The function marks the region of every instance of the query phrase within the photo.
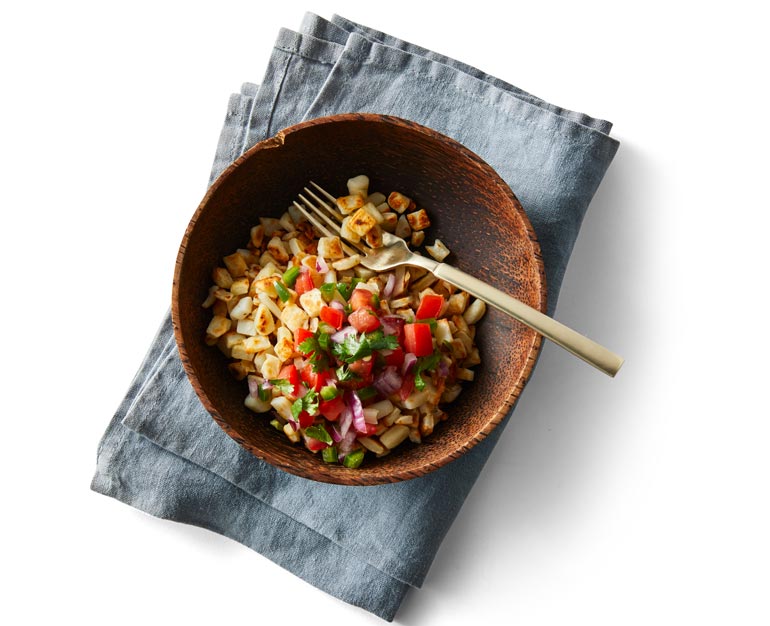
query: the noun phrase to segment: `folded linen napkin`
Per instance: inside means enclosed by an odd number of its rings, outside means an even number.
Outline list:
[[[202,526],[245,544],[326,592],[391,621],[409,587],[420,587],[440,544],[492,450],[507,420],[465,456],[420,479],[374,487],[352,487],[321,484],[288,474],[253,457],[225,435],[201,406],[181,366],[167,314],[130,388],[101,441],[92,488],[159,517]],[[336,16],[329,22],[308,13],[299,33],[281,30],[260,87],[247,83],[231,97],[212,172],[212,180],[247,147],[289,125],[326,114],[362,111],[396,115],[427,125],[464,143],[494,166],[522,201],[541,242],[549,290],[549,308],[552,312],[563,273],[586,209],[618,146],[608,134],[611,124],[549,104],[473,68]],[[399,533],[389,532],[399,519]]]

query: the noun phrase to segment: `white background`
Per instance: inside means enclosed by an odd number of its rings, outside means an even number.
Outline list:
[[[767,23],[744,2],[713,3],[517,2],[507,10],[489,3],[347,2],[238,2],[136,2],[15,2],[1,9],[0,168],[3,372],[1,609],[6,623],[153,624],[379,624],[381,620],[324,594],[243,546],[209,532],[153,518],[88,490],[98,441],[126,389],[169,303],[173,263],[185,225],[203,195],[228,97],[244,81],[260,82],[278,27],[297,27],[306,9],[327,17],[335,12],[474,65],[557,104],[614,121],[621,147],[590,209],[566,276],[557,317],[625,355],[628,364],[613,381],[549,344],[515,415],[440,550],[422,590],[409,592],[396,620],[404,625],[503,624],[767,624],[770,551],[768,384],[766,315],[768,135]]]

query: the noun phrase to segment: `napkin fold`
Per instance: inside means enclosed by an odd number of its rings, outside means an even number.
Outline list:
[[[159,517],[204,527],[239,541],[324,591],[391,621],[409,587],[420,587],[440,545],[511,415],[470,453],[427,476],[395,484],[370,487],[349,487],[318,483],[288,474],[250,455],[222,432],[200,404],[181,367],[168,312],[137,374],[100,443],[92,489]],[[331,21],[307,13],[298,32],[281,29],[260,86],[247,82],[231,97],[212,168],[211,182],[249,146],[298,121],[336,113],[367,112],[397,115],[431,127],[460,141],[488,161],[518,195],[540,240],[548,280],[549,310],[553,311],[564,271],[585,212],[619,144],[609,136],[610,123],[557,107],[467,65],[334,15]]]

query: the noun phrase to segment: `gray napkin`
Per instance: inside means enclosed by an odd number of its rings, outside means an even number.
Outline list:
[[[92,488],[159,517],[202,526],[245,544],[326,592],[391,621],[408,589],[420,586],[441,543],[508,420],[468,454],[425,477],[391,485],[361,488],[320,484],[287,474],[251,456],[225,435],[200,405],[182,369],[167,314],[128,392],[100,444]],[[548,104],[521,90],[470,67],[336,16],[329,22],[308,13],[299,33],[281,30],[260,87],[246,83],[240,93],[231,97],[212,172],[212,180],[247,147],[293,123],[327,114],[362,111],[391,114],[417,121],[457,139],[487,160],[510,185],[524,205],[541,242],[548,284],[550,311],[555,307],[559,286],[584,213],[618,146],[608,134],[611,124]]]

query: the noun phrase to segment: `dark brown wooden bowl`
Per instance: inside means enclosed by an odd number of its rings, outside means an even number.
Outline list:
[[[406,442],[381,460],[369,456],[358,470],[327,464],[301,445],[293,445],[270,425],[267,417],[254,414],[243,406],[247,384],[233,380],[220,351],[203,343],[211,312],[201,307],[211,283],[211,271],[227,255],[248,241],[250,228],[263,216],[280,216],[311,179],[334,194],[345,195],[347,178],[363,173],[370,177],[372,191],[402,191],[427,210],[433,222],[426,239],[440,238],[453,253],[446,261],[509,293],[543,312],[546,308],[545,278],[536,236],[518,200],[502,179],[479,157],[450,138],[415,123],[397,118],[370,114],[347,114],[312,120],[287,129],[251,148],[229,167],[211,187],[189,223],[179,251],[174,275],[172,312],[175,335],[183,365],[200,400],[225,432],[256,456],[288,472],[313,480],[350,485],[367,485],[394,482],[421,476],[459,457],[488,435],[501,421],[524,388],[542,343],[538,334],[492,308],[478,326],[476,339],[483,363],[475,367],[476,377],[448,409],[449,416],[420,446]]]

